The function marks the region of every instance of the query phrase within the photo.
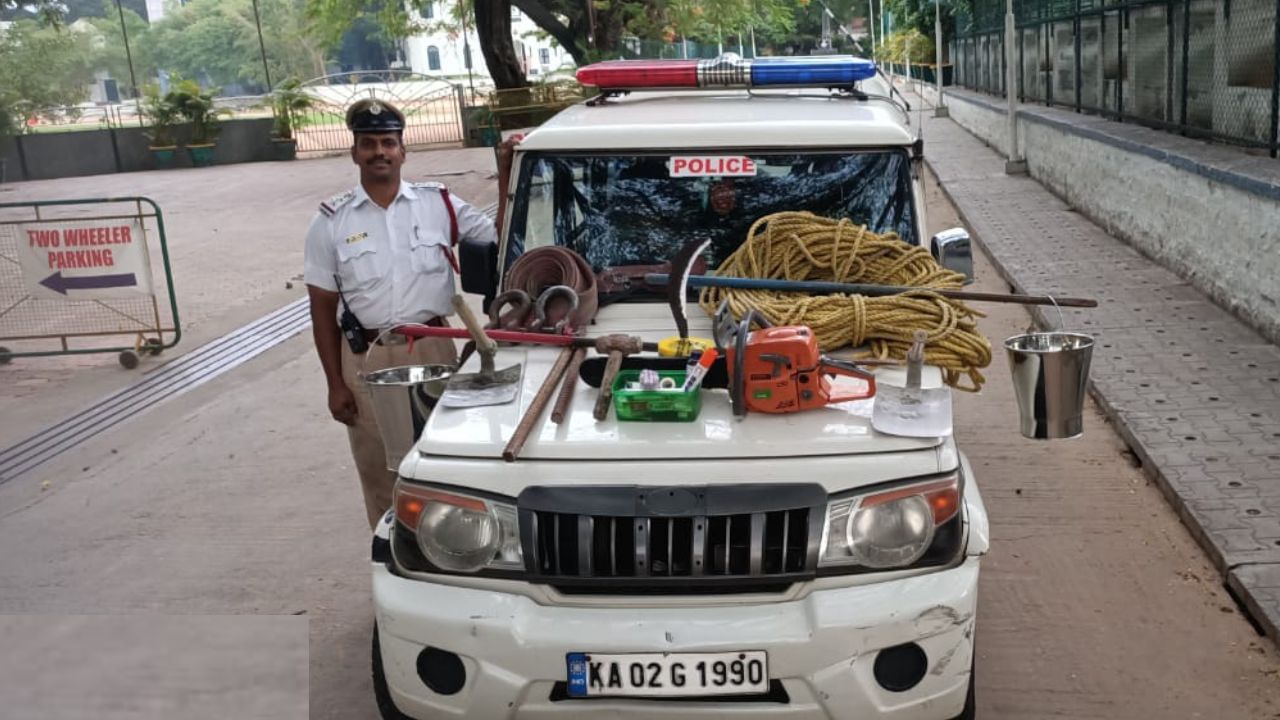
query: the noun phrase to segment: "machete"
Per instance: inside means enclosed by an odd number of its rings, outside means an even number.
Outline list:
[[[668,277],[667,288],[667,295],[680,340],[688,341],[687,296],[690,272],[695,261],[710,243],[712,239],[708,238],[704,240],[694,240],[682,247],[671,262],[671,271]]]

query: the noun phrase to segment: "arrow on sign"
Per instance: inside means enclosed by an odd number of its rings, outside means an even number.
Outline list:
[[[101,289],[137,286],[137,279],[134,273],[77,277],[64,277],[59,270],[42,280],[38,283],[65,296],[68,290]]]

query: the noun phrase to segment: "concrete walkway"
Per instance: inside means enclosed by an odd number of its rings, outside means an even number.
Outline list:
[[[1111,236],[1032,179],[1004,175],[1004,157],[949,119],[935,119],[928,109],[923,114],[926,159],[975,238],[995,260],[999,271],[1012,288],[1022,292],[1098,298],[1099,308],[1064,312],[1065,328],[1095,335],[1091,383],[1093,394],[1150,478],[1154,479],[1253,619],[1273,640],[1280,641],[1280,350],[1176,275]],[[1057,314],[1051,308],[1037,312],[1041,326],[1059,327]],[[913,106],[921,99],[909,93]]]

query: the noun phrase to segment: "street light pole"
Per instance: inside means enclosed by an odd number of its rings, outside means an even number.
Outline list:
[[[875,58],[876,43],[875,20],[874,0],[868,0],[868,26],[871,43],[871,50],[872,58]]]
[[[466,21],[467,5],[465,1],[460,5],[461,13],[460,20],[463,32],[464,48],[464,63],[466,67],[468,75],[468,83],[470,90],[470,99],[473,104],[475,101],[475,93],[471,53],[469,42],[469,34]]]
[[[941,17],[941,0],[935,0],[935,39],[936,53],[935,76],[937,87],[937,102],[935,108],[935,118],[949,118],[949,109],[945,104],[943,80],[943,37]]]
[[[136,107],[140,107],[140,101],[134,68],[130,49],[125,21],[121,4],[121,0],[116,0],[116,3],[119,16],[130,76],[132,92]],[[144,124],[141,112],[137,113],[140,128]]]
[[[1005,48],[1007,111],[1008,135],[1008,157],[1005,168],[1006,174],[1025,174],[1027,169],[1025,160],[1019,152],[1017,130],[1017,80],[1015,43],[1016,39],[1016,25],[1014,11],[1014,0],[1007,0]]]
[[[260,46],[261,56],[268,93],[273,90],[265,49],[259,12],[258,4],[258,0],[253,0],[252,4],[254,12],[256,28]]]

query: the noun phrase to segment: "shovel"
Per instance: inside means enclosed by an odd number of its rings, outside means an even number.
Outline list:
[[[460,294],[453,296],[453,304],[456,312],[468,329],[481,359],[481,370],[477,373],[455,374],[451,377],[441,397],[439,404],[446,407],[459,408],[506,404],[514,400],[519,390],[522,369],[519,363],[496,372],[494,368],[494,358],[497,348],[496,343],[485,334],[479,321]]]
[[[871,418],[873,428],[882,433],[907,437],[940,437],[952,434],[952,406],[950,389],[946,387],[921,389],[921,378],[927,332],[918,329],[914,335],[914,342],[908,353],[905,388],[882,382],[878,383]]]

